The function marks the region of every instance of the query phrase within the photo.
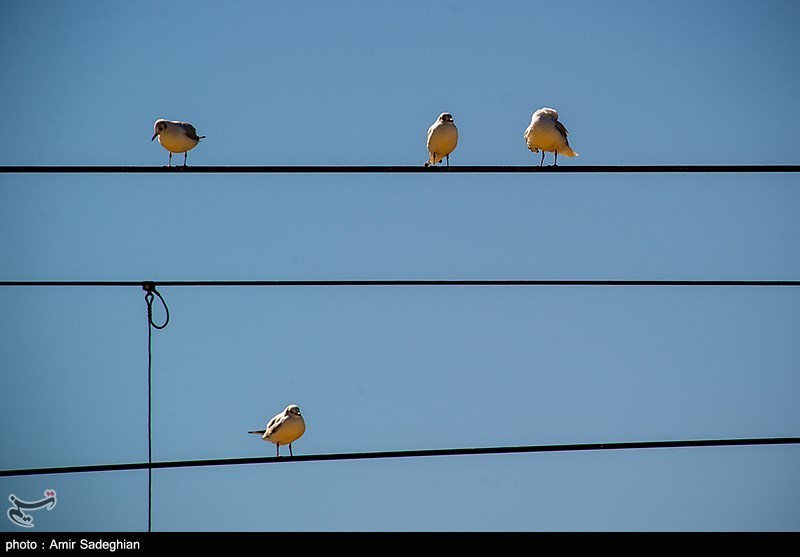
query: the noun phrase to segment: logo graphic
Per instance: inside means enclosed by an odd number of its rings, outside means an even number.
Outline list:
[[[24,501],[18,498],[13,494],[9,495],[9,499],[14,506],[8,509],[7,514],[10,521],[15,524],[21,527],[30,528],[34,528],[33,516],[26,514],[24,510],[32,511],[44,508],[51,511],[56,505],[56,491],[49,489],[44,492],[45,498],[38,501],[32,502]]]

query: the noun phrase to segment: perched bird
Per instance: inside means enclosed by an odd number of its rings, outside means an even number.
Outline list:
[[[293,456],[292,449],[292,443],[301,437],[304,433],[306,429],[305,421],[297,405],[292,404],[286,407],[284,411],[274,416],[268,423],[265,430],[249,431],[248,433],[262,435],[262,439],[276,444],[276,457],[281,455],[279,449],[281,445],[289,445],[290,456]]]
[[[458,138],[458,130],[454,123],[452,114],[446,112],[441,114],[427,132],[427,149],[429,152],[429,160],[425,162],[424,166],[426,167],[437,164],[446,158],[448,168],[449,166],[449,155],[456,149]]]
[[[173,153],[184,153],[184,162],[183,166],[186,166],[186,162],[189,151],[195,147],[205,136],[198,136],[195,127],[191,124],[186,122],[170,121],[163,119],[158,119],[154,125],[154,133],[151,139],[152,142],[157,136],[160,144],[169,151],[168,166],[171,166],[171,160]]]
[[[544,107],[533,113],[531,122],[523,134],[527,146],[532,152],[537,153],[542,150],[542,157],[539,166],[543,166],[545,152],[554,152],[554,161],[553,166],[557,166],[557,157],[559,153],[573,158],[579,155],[569,145],[567,138],[568,132],[564,125],[558,119],[558,114],[555,109]]]

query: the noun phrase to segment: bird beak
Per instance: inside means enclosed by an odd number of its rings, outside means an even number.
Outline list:
[[[151,141],[152,141],[158,136],[158,132],[157,132],[152,136]]]

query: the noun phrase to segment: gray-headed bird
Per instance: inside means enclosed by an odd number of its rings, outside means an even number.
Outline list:
[[[427,134],[427,149],[429,153],[429,158],[424,165],[426,167],[437,164],[446,158],[448,168],[449,166],[449,155],[455,150],[458,140],[458,129],[454,123],[452,114],[446,112],[440,114],[436,121],[429,128]]]
[[[579,155],[569,145],[567,138],[568,132],[564,125],[558,120],[558,112],[552,108],[544,107],[533,113],[531,122],[523,134],[527,147],[534,153],[542,152],[542,157],[539,166],[543,166],[545,152],[554,152],[553,166],[557,166],[557,155],[562,154],[569,157],[575,157]]]
[[[280,445],[288,445],[291,457],[293,456],[292,449],[292,443],[300,438],[304,433],[306,429],[305,421],[297,405],[292,404],[286,407],[284,411],[274,416],[268,423],[265,430],[249,431],[248,433],[261,435],[263,440],[271,442],[276,445],[276,456],[280,457]]]
[[[170,121],[163,119],[158,119],[154,125],[154,133],[151,139],[152,142],[157,136],[160,144],[169,152],[168,166],[171,166],[171,160],[173,153],[184,153],[184,162],[183,166],[186,166],[187,157],[190,150],[197,146],[201,139],[207,136],[198,136],[195,127],[191,124],[186,122]]]

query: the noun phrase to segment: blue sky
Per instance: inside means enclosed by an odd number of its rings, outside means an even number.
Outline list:
[[[188,155],[189,165],[423,165],[426,130],[440,112],[452,112],[461,134],[450,165],[538,165],[521,138],[533,112],[544,105],[557,108],[580,158],[558,160],[561,166],[620,164],[797,164],[799,7],[793,2],[402,2],[70,3],[33,1],[0,3],[0,60],[4,69],[0,165],[164,165],[168,153],[150,138],[156,118],[190,121],[206,139]],[[796,436],[800,420],[800,348],[797,339],[800,292],[790,288],[513,287],[163,288],[171,323],[153,336],[154,460],[273,456],[275,447],[247,434],[290,403],[301,405],[309,430],[294,446],[295,454],[682,439]],[[230,174],[0,174],[0,280],[602,279],[793,280],[800,276],[800,187],[794,174]],[[800,447],[775,446],[509,455],[255,465],[154,472],[153,530],[766,531],[800,530]],[[146,461],[147,329],[143,293],[137,288],[0,288],[3,366],[0,469]],[[38,498],[49,487],[58,492],[58,506],[35,514],[36,530],[131,531],[147,529],[146,471],[0,478],[0,497]],[[20,531],[3,518],[0,531]]]

